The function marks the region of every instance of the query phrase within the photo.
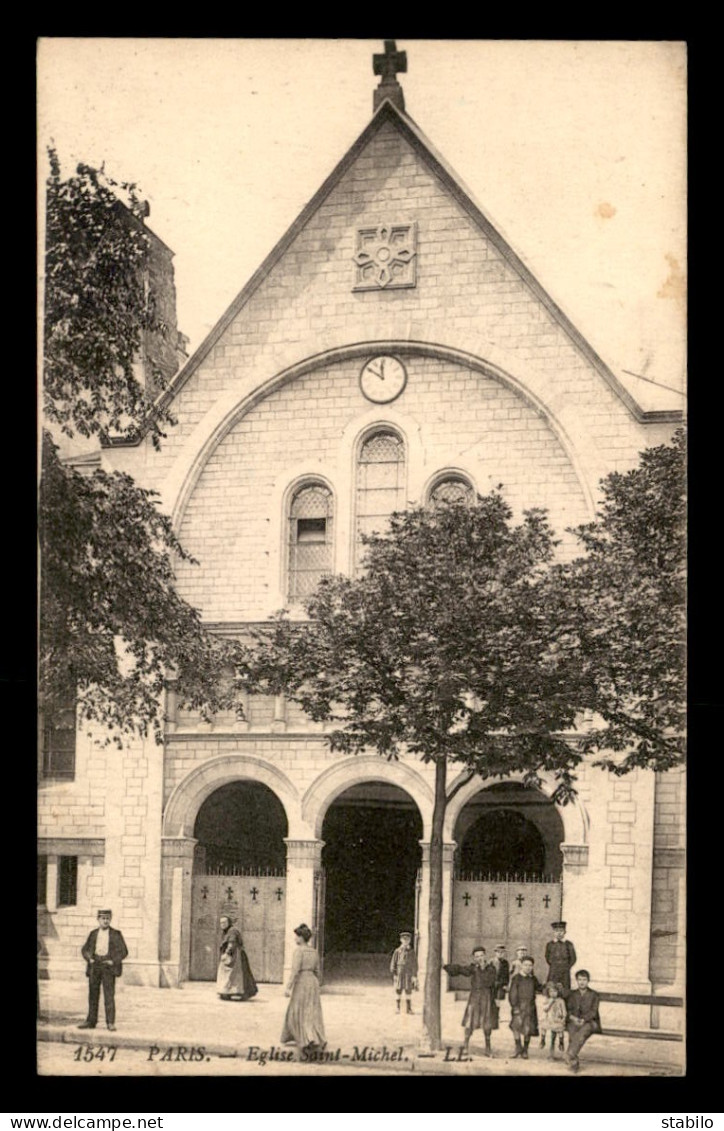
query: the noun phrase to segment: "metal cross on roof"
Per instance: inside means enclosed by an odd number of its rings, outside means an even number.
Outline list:
[[[373,108],[374,112],[387,99],[401,111],[405,110],[403,90],[396,77],[398,72],[407,73],[407,59],[406,52],[396,50],[396,42],[392,40],[384,40],[385,49],[384,54],[373,54],[373,73],[381,77],[380,83],[373,93]]]
[[[384,40],[384,54],[373,54],[373,74],[382,76],[383,81],[395,81],[397,73],[407,73],[407,61],[406,52],[396,50],[396,40]]]

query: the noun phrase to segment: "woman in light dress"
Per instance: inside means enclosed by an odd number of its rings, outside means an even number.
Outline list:
[[[285,994],[291,998],[287,1011],[281,1037],[281,1043],[295,1042],[300,1049],[321,1048],[326,1044],[326,1039],[320,999],[320,965],[318,951],[309,944],[313,933],[304,922],[294,930],[297,945],[293,957],[291,976]]]

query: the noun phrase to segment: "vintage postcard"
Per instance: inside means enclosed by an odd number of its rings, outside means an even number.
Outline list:
[[[646,567],[647,550],[595,574],[571,566],[585,549],[574,531],[595,521],[610,474],[672,465],[685,419],[685,173],[686,47],[682,42],[44,38],[38,42],[44,445],[41,509],[43,560],[38,876],[38,1070],[41,1075],[682,1075],[685,1071],[685,779],[674,734],[676,673],[651,692],[658,672],[636,641],[601,660],[610,628],[651,586],[626,571]],[[606,751],[639,757],[626,774],[595,767]],[[648,652],[672,657],[674,614]],[[280,609],[288,612],[272,643],[257,636]],[[645,707],[673,697],[666,719]]]

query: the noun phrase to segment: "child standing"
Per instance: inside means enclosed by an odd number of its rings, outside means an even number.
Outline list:
[[[400,945],[393,953],[390,965],[390,972],[392,976],[396,995],[396,1011],[400,1012],[401,995],[404,989],[406,997],[406,1010],[407,1014],[412,1014],[411,994],[412,990],[417,988],[417,976],[418,972],[417,957],[412,946],[412,936],[410,932],[401,932],[400,937]]]
[[[556,1044],[564,1052],[563,1035],[566,1027],[567,1011],[565,1000],[563,996],[563,988],[560,983],[549,982],[546,987],[547,1000],[543,1007],[543,1014],[540,1025],[541,1033],[540,1047],[545,1049],[547,1032],[550,1032],[551,1036],[549,1058],[555,1059]]]
[[[512,978],[517,974],[522,973],[523,965],[523,961],[527,956],[527,948],[524,944],[520,944],[516,949],[514,958],[510,966],[510,980],[512,984]]]
[[[450,976],[463,976],[471,978],[471,990],[462,1021],[465,1035],[464,1052],[467,1056],[472,1032],[478,1028],[483,1029],[485,1044],[485,1057],[492,1057],[491,1038],[491,1031],[498,1028],[499,1022],[498,1007],[495,998],[496,972],[492,962],[487,961],[485,947],[477,946],[472,951],[472,962],[468,965],[446,964],[443,968]]]
[[[531,1037],[538,1035],[538,1022],[535,998],[537,993],[543,993],[544,988],[533,974],[534,959],[529,955],[521,959],[522,971],[513,975],[510,986],[509,999],[511,1010],[511,1018],[510,1027],[514,1035],[516,1050],[514,1058],[528,1059],[528,1049]]]

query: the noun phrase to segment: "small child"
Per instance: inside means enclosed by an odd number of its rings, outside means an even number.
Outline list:
[[[406,997],[406,1013],[412,1014],[411,994],[413,989],[417,989],[417,976],[418,972],[417,957],[412,946],[412,933],[403,931],[400,935],[400,945],[393,953],[390,965],[390,972],[392,976],[396,995],[396,1011],[400,1012],[401,995],[404,989]]]
[[[528,956],[527,947],[522,944],[516,948],[515,955],[516,955],[510,966],[510,982],[516,974],[521,974],[523,971],[523,960]]]
[[[551,1035],[549,1058],[555,1059],[556,1043],[562,1052],[564,1051],[564,1035],[567,1017],[567,1010],[561,983],[548,982],[546,988],[547,1001],[543,1007],[543,1013],[540,1026],[541,1032],[540,1047],[545,1049],[546,1041],[546,1035],[549,1031]]]
[[[526,955],[521,961],[522,967],[521,972],[513,975],[509,992],[509,1001],[511,1009],[510,1029],[513,1033],[516,1047],[514,1058],[528,1059],[528,1050],[531,1038],[539,1035],[538,1021],[535,998],[537,994],[544,992],[544,988],[533,974],[534,960],[532,956]]]

